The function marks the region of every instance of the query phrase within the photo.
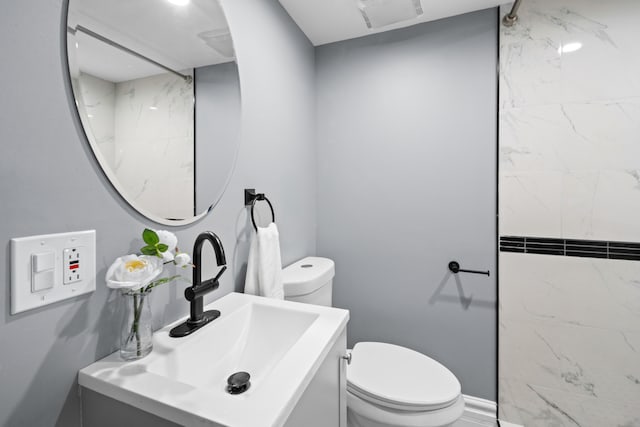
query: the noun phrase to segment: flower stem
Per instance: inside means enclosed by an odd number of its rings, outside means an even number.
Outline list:
[[[135,293],[133,298],[134,312],[134,319],[132,327],[134,328],[136,339],[137,356],[140,357],[141,355],[141,346],[139,330],[139,321],[140,313],[144,296],[141,295],[140,302],[138,304],[138,297]]]
[[[139,302],[138,299],[138,295],[136,292],[133,296],[133,320],[130,332],[125,342],[128,343],[135,338],[136,340],[136,352],[137,356],[141,356],[142,351],[141,344],[141,340],[139,328],[139,324],[142,311],[144,303],[145,294],[141,292]]]

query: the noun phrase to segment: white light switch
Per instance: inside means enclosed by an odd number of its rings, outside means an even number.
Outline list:
[[[32,293],[39,292],[45,290],[50,289],[54,286],[55,280],[55,269],[50,269],[43,272],[33,273],[32,280]]]
[[[44,272],[46,270],[50,270],[54,268],[55,262],[55,252],[51,251],[42,253],[32,254],[32,265],[34,273]]]
[[[31,292],[39,292],[53,287],[55,280],[55,251],[48,251],[46,252],[31,254],[31,261],[32,270],[31,279]]]
[[[95,290],[95,230],[16,238],[11,240],[11,313],[14,314],[91,292]]]

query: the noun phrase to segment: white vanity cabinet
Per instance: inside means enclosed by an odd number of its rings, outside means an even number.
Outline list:
[[[83,427],[137,426],[172,427],[176,426],[243,427],[346,427],[346,327],[349,317],[348,311],[329,307],[262,298],[244,294],[230,293],[205,308],[220,310],[221,317],[190,336],[182,338],[169,337],[170,325],[154,334],[154,351],[138,361],[125,362],[115,353],[81,370],[77,379],[81,388]],[[251,387],[242,394],[231,394],[226,391],[229,374],[245,370],[251,374]]]
[[[284,424],[284,427],[346,427],[346,362],[343,357],[346,353],[346,331],[343,331],[307,387]],[[106,427],[135,425],[137,427],[176,427],[180,425],[139,409],[130,404],[126,404],[98,393],[90,389],[82,388],[82,415],[84,427]],[[213,423],[193,424],[195,425],[216,427],[222,425]],[[254,427],[263,427],[258,424]],[[231,425],[227,427],[237,427]]]
[[[341,335],[332,348],[327,357],[315,375],[285,423],[285,427],[346,427],[346,361],[343,357],[346,353],[346,330]]]

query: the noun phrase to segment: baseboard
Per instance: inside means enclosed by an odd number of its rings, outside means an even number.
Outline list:
[[[497,417],[497,405],[495,402],[473,396],[463,395],[465,403],[465,410],[463,417],[471,421],[474,421],[481,425],[485,424],[488,425],[495,426]]]
[[[454,425],[454,427],[524,427],[518,425],[497,420],[497,406],[495,402],[473,396],[463,395],[465,403],[465,410],[461,418]]]

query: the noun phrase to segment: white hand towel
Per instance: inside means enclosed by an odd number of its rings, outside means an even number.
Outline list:
[[[259,295],[258,270],[258,261],[259,257],[258,253],[257,234],[254,233],[250,244],[250,248],[248,258],[246,275],[244,293],[254,295]]]
[[[259,227],[251,243],[247,268],[247,273],[245,283],[245,293],[279,299],[284,299],[284,292],[282,280],[282,267],[279,240],[279,234],[275,223],[271,223],[267,228]]]

